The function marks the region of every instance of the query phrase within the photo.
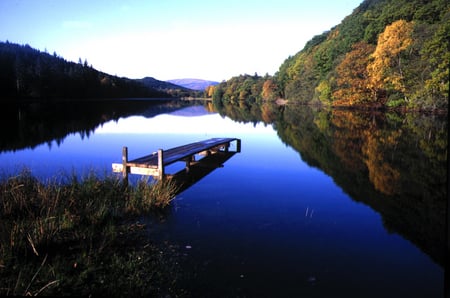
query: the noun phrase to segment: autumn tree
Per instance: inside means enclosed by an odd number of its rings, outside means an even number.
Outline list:
[[[371,96],[372,91],[368,82],[368,73],[367,66],[369,62],[369,58],[375,47],[365,42],[359,42],[354,44],[351,51],[347,53],[341,63],[337,66],[336,71],[337,75],[336,82],[337,87],[332,96],[336,99],[333,103],[333,105],[353,105],[366,103],[373,100]]]
[[[414,23],[403,20],[398,20],[389,25],[385,28],[384,32],[379,35],[378,42],[375,50],[371,57],[372,59],[367,68],[369,76],[369,88],[374,91],[373,96],[384,105],[388,99],[383,95],[385,91],[393,93],[398,92],[404,94],[406,90],[404,82],[404,76],[402,66],[402,55],[405,51],[412,43],[412,34]]]
[[[263,82],[262,90],[261,95],[264,100],[267,100],[276,99],[277,95],[276,93],[277,89],[277,85],[275,83],[272,79],[268,79]]]
[[[207,86],[204,93],[205,93],[205,97],[210,98],[213,96],[214,92],[214,86],[212,85],[208,86]]]

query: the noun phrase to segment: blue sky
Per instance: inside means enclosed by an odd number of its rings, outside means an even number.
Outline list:
[[[274,74],[287,57],[300,51],[309,39],[338,24],[360,4],[363,0],[230,0],[226,1],[184,0],[135,1],[129,0],[80,0],[76,1],[56,0],[1,0],[0,5],[0,40],[29,45],[35,48],[57,54],[71,61],[86,60],[96,69],[115,75],[136,78],[151,76],[161,80],[184,78],[197,78],[220,81],[242,74]]]

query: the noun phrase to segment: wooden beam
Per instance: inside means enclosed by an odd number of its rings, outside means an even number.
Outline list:
[[[129,173],[132,174],[144,175],[149,176],[158,177],[159,175],[159,169],[152,168],[138,167],[130,166],[129,169]]]
[[[164,165],[163,161],[164,153],[163,149],[158,149],[158,177],[161,181],[164,177],[165,172]]]
[[[123,147],[122,152],[122,166],[123,164],[122,173],[124,178],[127,179],[128,177],[128,164],[127,166],[128,160],[128,149],[127,147]]]

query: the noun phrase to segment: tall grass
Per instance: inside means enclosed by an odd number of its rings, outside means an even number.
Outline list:
[[[130,186],[117,176],[99,177],[92,173],[80,178],[73,174],[59,181],[55,178],[43,182],[32,176],[31,171],[24,170],[17,176],[5,177],[0,180],[0,244],[0,294],[26,295],[30,294],[61,293],[61,285],[65,285],[71,278],[59,273],[50,274],[51,268],[55,268],[53,262],[61,255],[71,255],[75,252],[81,252],[91,260],[95,259],[92,252],[99,254],[118,245],[118,239],[126,239],[128,230],[122,224],[126,219],[146,213],[153,209],[161,209],[167,207],[179,189],[171,180],[152,182],[141,180],[135,186]],[[88,266],[90,261],[84,260],[84,264]],[[48,270],[43,274],[42,266]],[[24,270],[30,265],[32,269]],[[42,277],[49,274],[47,279]],[[21,264],[20,269],[16,264]],[[35,278],[39,275],[40,279]]]

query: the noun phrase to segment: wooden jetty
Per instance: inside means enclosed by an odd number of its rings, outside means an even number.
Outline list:
[[[176,162],[183,161],[186,163],[186,172],[189,172],[190,167],[196,162],[195,155],[210,156],[220,152],[229,152],[229,149],[232,142],[236,142],[236,152],[241,152],[241,140],[236,138],[214,138],[197,142],[196,142],[165,150],[161,149],[149,155],[128,161],[128,148],[123,146],[122,155],[122,163],[113,163],[112,166],[113,172],[123,173],[124,178],[127,178],[129,173],[152,176],[158,179],[162,179],[166,176],[165,171],[165,167]]]

